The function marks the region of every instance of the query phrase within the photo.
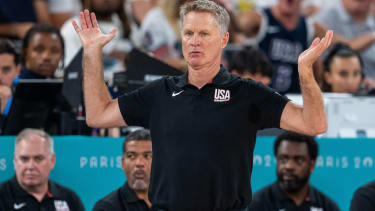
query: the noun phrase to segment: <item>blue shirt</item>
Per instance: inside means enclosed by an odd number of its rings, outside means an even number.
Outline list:
[[[301,16],[295,29],[291,30],[286,29],[273,15],[270,8],[264,10],[263,24],[260,30],[261,36],[258,40],[259,42],[259,47],[266,54],[273,64],[273,77],[271,81],[271,87],[281,94],[290,93],[300,93],[298,66],[298,57],[304,50],[308,48],[309,38],[308,25],[306,19]]]

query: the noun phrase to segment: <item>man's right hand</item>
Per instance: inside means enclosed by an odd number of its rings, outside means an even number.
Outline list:
[[[86,50],[91,49],[89,50],[100,49],[109,42],[115,37],[117,31],[116,29],[112,30],[109,34],[103,34],[100,29],[95,15],[92,11],[91,14],[87,9],[83,11],[85,12],[80,12],[80,17],[81,27],[78,26],[77,22],[73,20],[73,25],[76,31],[79,36],[82,43],[83,48]]]

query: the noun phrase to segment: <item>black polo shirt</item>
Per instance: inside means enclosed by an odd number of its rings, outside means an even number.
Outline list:
[[[357,190],[355,192],[351,201],[350,210],[351,211],[366,211],[375,210],[375,180],[361,187]]]
[[[48,182],[49,189],[44,197],[41,202],[40,202],[31,195],[26,192],[18,183],[16,177],[13,178],[5,182],[0,185],[0,211],[9,211],[13,210],[18,211],[58,211],[62,210],[67,211],[85,211],[84,207],[81,201],[77,195],[73,191],[66,188],[51,181]]]
[[[144,200],[138,198],[136,194],[128,185],[128,183],[125,183],[122,187],[112,192],[97,202],[96,203],[92,211],[144,211],[148,211],[150,210]]]
[[[308,195],[300,206],[297,206],[294,201],[281,191],[277,182],[262,189],[255,193],[249,209],[251,211],[313,211],[339,211],[339,209],[335,202],[333,201],[324,194],[316,189],[310,185]]]
[[[128,125],[139,125],[150,128],[153,142],[153,157],[149,195],[153,206],[162,207],[174,211],[193,210],[197,211],[220,210],[226,210],[232,208],[245,208],[251,200],[251,194],[250,179],[252,167],[252,157],[257,129],[273,127],[279,127],[282,111],[288,100],[260,83],[247,79],[242,79],[221,68],[219,72],[214,78],[212,83],[206,85],[200,89],[188,84],[187,72],[181,76],[169,77],[153,82],[147,86],[119,98],[119,107],[123,117]]]

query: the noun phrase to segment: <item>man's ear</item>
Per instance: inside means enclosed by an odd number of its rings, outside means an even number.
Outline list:
[[[50,159],[51,165],[51,170],[55,167],[56,159],[56,155],[57,154],[53,153],[50,158],[51,160]]]
[[[221,46],[223,50],[226,46],[229,40],[229,32],[226,32],[223,36],[221,42]]]

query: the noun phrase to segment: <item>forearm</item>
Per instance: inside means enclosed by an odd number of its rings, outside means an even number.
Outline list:
[[[375,40],[375,32],[370,32],[354,38],[349,39],[341,35],[335,34],[332,41],[334,43],[344,43],[348,45],[352,48],[359,51],[364,50],[372,44]],[[319,37],[323,37],[327,30],[327,28],[319,23],[315,23],[314,25],[315,29],[315,36]]]
[[[26,22],[22,23],[8,23],[0,24],[0,35],[3,36],[13,37],[21,39],[23,39],[26,33],[33,25],[34,24],[29,22]]]
[[[13,37],[22,38],[18,36],[16,27],[17,23],[3,23],[5,24],[0,24],[0,35],[2,36]]]
[[[323,100],[322,95],[320,88],[316,82],[313,75],[312,67],[300,67],[299,71],[300,81],[300,86],[303,99],[302,118],[303,123],[307,131],[309,131],[313,134],[319,134],[325,132],[327,128],[327,123]]]
[[[37,22],[39,23],[48,24],[52,25],[52,19],[51,19],[49,10],[48,6],[48,2],[44,0],[34,0],[34,7],[37,18]]]
[[[86,120],[89,125],[96,125],[96,118],[105,111],[106,108],[112,100],[107,87],[104,81],[102,62],[102,56],[101,49],[100,48],[96,49],[84,49],[84,78],[83,83],[84,93],[84,97],[86,113]]]
[[[375,41],[375,32],[370,32],[372,33],[368,33],[359,37],[354,38],[349,40],[347,44],[352,48],[359,51],[365,50],[367,48]]]

